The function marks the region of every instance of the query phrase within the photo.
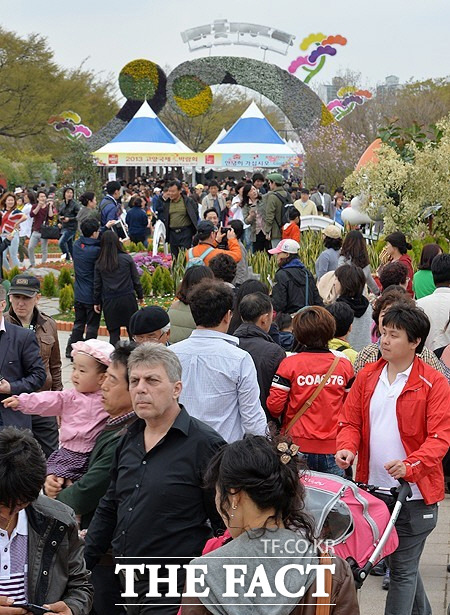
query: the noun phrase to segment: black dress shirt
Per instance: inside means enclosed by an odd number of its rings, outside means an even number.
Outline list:
[[[130,428],[117,447],[111,473],[111,481],[108,491],[99,503],[86,538],[85,558],[89,568],[93,567],[103,553],[112,545],[114,556],[134,558],[132,560],[115,560],[124,563],[168,563],[165,558],[170,557],[190,560],[201,553],[206,541],[211,535],[211,528],[216,529],[223,527],[214,502],[214,493],[203,488],[203,475],[209,461],[225,442],[213,429],[193,417],[181,406],[180,412],[166,435],[149,451],[145,452],[144,437],[145,422],[139,418]],[[170,564],[178,563],[176,559],[171,559]]]

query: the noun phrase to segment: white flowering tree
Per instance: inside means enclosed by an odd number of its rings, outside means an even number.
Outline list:
[[[426,225],[423,215],[426,208],[433,205],[442,205],[434,220],[434,232],[449,238],[450,231],[450,115],[438,122],[436,129],[436,140],[426,139],[418,143],[411,140],[407,145],[407,149],[394,148],[391,144],[383,143],[377,153],[378,161],[369,163],[346,178],[344,185],[347,193],[368,195],[365,207],[369,214],[371,207],[384,208],[384,229],[386,233],[401,230],[410,237],[423,237],[427,232]]]

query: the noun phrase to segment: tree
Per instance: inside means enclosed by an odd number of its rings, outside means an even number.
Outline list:
[[[346,176],[354,170],[355,166],[368,144],[367,140],[361,135],[350,133],[337,123],[326,126],[321,126],[317,123],[312,126],[310,130],[301,132],[300,139],[305,149],[305,179],[308,186],[318,185],[320,183],[324,183],[330,192],[342,184]]]
[[[100,196],[101,192],[102,182],[100,170],[94,163],[88,147],[86,143],[79,141],[69,142],[65,145],[65,153],[58,160],[58,172],[57,181],[58,185],[70,185],[74,190],[76,199],[86,190],[91,190]]]
[[[448,162],[450,158],[450,115],[437,123],[436,139],[420,140],[419,144],[412,138],[402,150],[394,140],[393,144],[383,143],[377,153],[379,161],[370,163],[350,175],[344,183],[345,189],[354,194],[366,194],[366,209],[370,215],[370,208],[384,208],[384,228],[387,233],[399,230],[412,237],[420,237],[426,234],[424,214],[427,207],[440,205],[440,209],[435,217],[434,224],[435,233],[440,234],[448,238],[450,234],[450,174]]]
[[[0,27],[0,135],[2,150],[7,153],[16,152],[18,143],[22,142],[20,148],[46,154],[59,148],[64,138],[47,124],[49,118],[66,110],[73,110],[81,116],[83,123],[95,131],[117,112],[116,89],[110,84],[108,79],[102,80],[92,72],[81,67],[71,70],[66,70],[58,66],[54,60],[54,53],[49,47],[46,39],[38,34],[32,34],[21,37]]]

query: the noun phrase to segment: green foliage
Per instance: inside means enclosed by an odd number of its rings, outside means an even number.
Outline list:
[[[61,290],[64,286],[68,285],[72,285],[73,287],[74,282],[71,274],[71,270],[67,267],[63,267],[60,271],[60,273],[58,279],[58,286]]]
[[[433,124],[426,128],[415,120],[409,128],[403,128],[399,123],[399,118],[395,118],[390,120],[388,124],[380,128],[378,135],[382,142],[393,148],[405,162],[414,162],[415,154],[415,150],[423,150],[426,144],[438,145],[442,139],[443,133],[442,129]],[[411,147],[414,143],[415,148]]]
[[[13,281],[12,280],[15,276],[20,274],[20,270],[17,266],[13,266],[7,273],[7,279],[9,279],[9,281]]]
[[[173,279],[171,273],[168,268],[163,268],[162,283],[163,294],[166,295],[173,294],[174,290],[174,284]]]
[[[138,242],[136,245],[136,251],[139,252],[146,252],[149,250],[147,250],[142,242]]]
[[[175,293],[178,288],[184,275],[186,267],[186,250],[181,249],[176,259],[173,260],[171,270],[172,277]]]
[[[49,273],[44,276],[41,286],[41,294],[46,297],[55,297],[57,293],[57,288],[56,281],[55,277],[53,273]]]
[[[0,27],[0,47],[2,51],[0,77],[0,107],[2,111],[0,121],[0,134],[2,149],[6,147],[9,154],[14,154],[14,159],[21,160],[21,147],[42,154],[55,154],[67,138],[48,125],[48,119],[67,110],[72,110],[80,115],[84,124],[96,131],[117,112],[118,106],[114,96],[114,88],[112,84],[81,66],[72,70],[63,69],[55,62],[54,54],[45,38],[35,33],[22,36]]]
[[[143,289],[143,293],[145,297],[149,297],[151,295],[152,289],[152,277],[150,273],[148,271],[144,270],[144,271],[140,278],[141,284]]]
[[[79,196],[85,191],[87,186],[99,196],[101,193],[102,182],[100,168],[96,166],[90,153],[89,145],[80,141],[66,141],[64,148],[64,154],[57,159],[58,167],[57,183],[62,186],[69,185],[73,187],[75,194],[75,198]]]
[[[153,274],[152,279],[153,295],[158,296],[164,294],[164,285],[163,270],[164,270],[161,266],[157,266]]]
[[[68,312],[74,305],[74,290],[72,284],[67,284],[61,289],[59,297],[59,305],[61,313]]]
[[[137,246],[138,245],[131,241],[123,244],[126,251],[130,253],[134,253],[138,252]]]

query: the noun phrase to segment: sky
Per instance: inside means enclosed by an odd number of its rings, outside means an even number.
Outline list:
[[[58,0],[1,0],[0,25],[21,34],[36,32],[47,37],[58,64],[68,68],[75,68],[85,61],[84,66],[102,75],[112,74],[115,79],[124,65],[133,59],[146,58],[164,66],[176,67],[180,62],[208,55],[208,51],[190,52],[180,36],[181,31],[222,19],[271,26],[297,36],[287,56],[268,52],[265,61],[287,68],[292,60],[305,53],[299,50],[300,41],[310,33],[321,32],[327,35],[341,34],[348,39],[347,46],[338,48],[337,56],[327,59],[325,68],[314,79],[326,84],[341,70],[349,69],[362,73],[363,85],[382,83],[387,75],[397,75],[401,82],[448,76],[450,72],[450,37],[448,31],[450,20],[450,2],[446,0],[295,0],[182,0],[142,0],[138,2],[83,0],[62,3]],[[262,50],[241,46],[215,47],[211,55],[239,55],[263,60]]]

